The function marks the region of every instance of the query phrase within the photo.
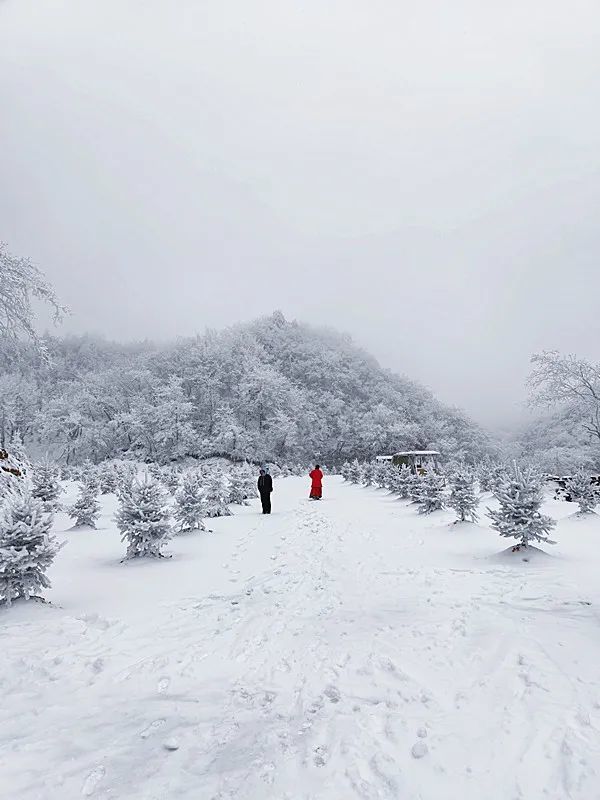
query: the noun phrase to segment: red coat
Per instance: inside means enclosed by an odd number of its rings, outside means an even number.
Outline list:
[[[312,483],[312,488],[317,489],[322,489],[322,484],[323,474],[320,469],[313,469],[309,474],[310,479],[311,477]]]

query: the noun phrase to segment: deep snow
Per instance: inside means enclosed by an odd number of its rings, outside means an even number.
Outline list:
[[[51,605],[19,603],[0,612],[0,796],[14,800],[66,800],[83,797],[131,800],[379,800],[397,798],[416,800],[598,800],[600,796],[600,546],[600,517],[577,518],[571,504],[548,500],[544,511],[561,520],[553,536],[559,542],[525,563],[515,553],[501,554],[507,544],[484,523],[451,525],[451,511],[420,517],[411,505],[380,490],[357,488],[330,476],[322,503],[308,502],[306,480],[294,478],[276,481],[273,516],[259,516],[256,502],[249,508],[235,507],[236,517],[209,521],[214,532],[175,537],[170,560],[119,563],[125,551],[112,520],[115,497],[104,497],[99,530],[71,530],[68,516],[59,514],[55,530],[68,541],[52,568]]]

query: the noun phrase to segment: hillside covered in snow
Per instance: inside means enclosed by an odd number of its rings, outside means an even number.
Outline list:
[[[286,319],[278,311],[268,318],[169,344],[117,344],[91,337],[46,338],[47,364],[36,350],[22,344],[6,344],[0,354],[1,442],[9,442],[14,431],[19,430],[32,449],[40,442],[56,456],[71,463],[129,455],[144,460],[165,462],[191,456],[225,455],[235,459],[284,461],[318,459],[335,464],[349,458],[368,458],[385,451],[431,447],[458,458],[478,459],[490,449],[485,434],[458,410],[442,405],[426,388],[386,370],[344,335]]]

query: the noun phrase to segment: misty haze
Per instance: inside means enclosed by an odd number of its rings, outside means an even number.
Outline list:
[[[447,800],[599,800],[598,602],[600,471],[600,68],[600,6],[591,0],[482,3],[232,0],[0,0],[0,686],[0,785],[13,800],[188,800]]]

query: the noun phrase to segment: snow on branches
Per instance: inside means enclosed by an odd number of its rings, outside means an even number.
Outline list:
[[[525,548],[536,542],[555,544],[548,536],[556,523],[553,519],[539,512],[543,499],[543,479],[539,474],[531,469],[523,470],[515,465],[514,472],[495,492],[495,496],[499,503],[499,510],[487,509],[488,515],[492,521],[492,526],[501,536],[515,539],[519,542],[514,549]]]
[[[38,594],[42,589],[50,587],[50,582],[46,575],[47,570],[61,546],[51,533],[52,516],[46,513],[43,502],[35,498],[27,486],[20,491],[16,490],[9,494],[0,510],[0,597],[8,606],[14,600],[20,598],[28,599]]]

